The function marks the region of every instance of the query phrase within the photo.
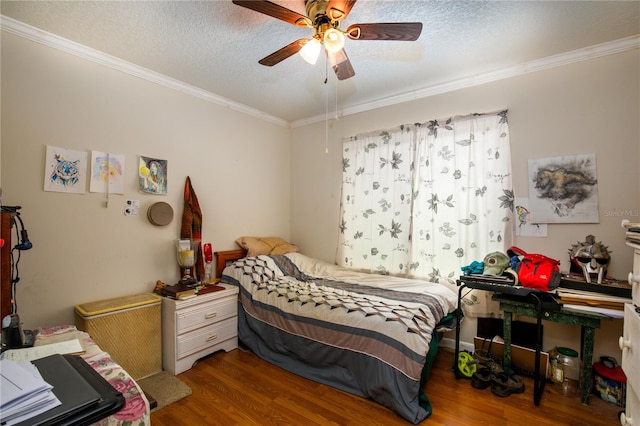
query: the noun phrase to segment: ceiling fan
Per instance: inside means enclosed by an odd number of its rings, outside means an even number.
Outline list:
[[[260,60],[259,63],[266,66],[273,66],[299,52],[307,62],[314,64],[323,45],[329,62],[339,80],[344,80],[356,75],[344,49],[345,36],[353,40],[383,40],[412,41],[417,40],[421,33],[423,23],[417,22],[395,23],[378,23],[356,24],[351,25],[344,31],[340,29],[340,23],[346,18],[357,0],[305,0],[306,16],[267,0],[233,0],[234,4],[262,13],[300,27],[306,27],[314,29],[313,37],[299,39],[280,49]]]

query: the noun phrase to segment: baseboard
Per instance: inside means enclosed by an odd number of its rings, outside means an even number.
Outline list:
[[[451,350],[455,351],[455,339],[447,338],[443,338],[438,346],[445,348],[451,349]],[[474,344],[472,343],[460,341],[459,346],[459,351],[467,351],[473,353],[475,349]]]

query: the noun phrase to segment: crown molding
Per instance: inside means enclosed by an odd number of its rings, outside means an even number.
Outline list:
[[[0,29],[7,32],[44,45],[63,51],[96,63],[202,99],[285,128],[295,128],[325,121],[326,117],[324,114],[291,122],[185,83],[69,40],[47,32],[0,14]],[[455,80],[390,97],[384,98],[342,109],[338,114],[338,118],[449,92],[530,73],[544,70],[640,48],[640,33],[628,37],[527,62],[508,68]]]
[[[495,71],[459,79],[394,96],[342,109],[337,118],[381,108],[466,88],[530,73],[540,71],[600,57],[624,52],[640,48],[640,34],[624,38],[535,60],[530,61],[514,66]],[[324,114],[292,122],[290,127],[294,128],[325,121],[327,117]]]
[[[21,37],[76,56],[110,68],[160,85],[204,100],[283,127],[289,128],[290,124],[288,121],[215,94],[140,66],[128,62],[102,52],[39,29],[0,14],[0,29],[7,32]]]

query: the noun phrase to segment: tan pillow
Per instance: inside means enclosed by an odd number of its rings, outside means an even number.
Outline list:
[[[263,238],[255,237],[241,237],[235,241],[240,247],[246,250],[248,256],[266,255],[271,254],[275,255],[284,254],[291,252],[298,252],[299,248],[278,237],[267,237]]]

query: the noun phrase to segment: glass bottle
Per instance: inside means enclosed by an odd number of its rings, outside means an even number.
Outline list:
[[[560,394],[567,396],[576,396],[580,388],[580,382],[582,366],[577,351],[569,348],[562,347],[558,347],[550,351],[551,381]]]

